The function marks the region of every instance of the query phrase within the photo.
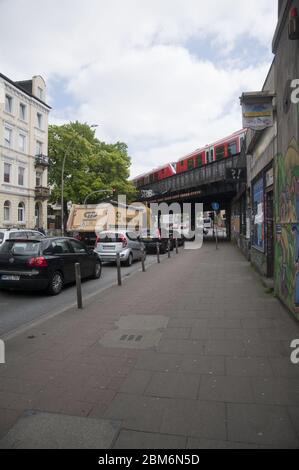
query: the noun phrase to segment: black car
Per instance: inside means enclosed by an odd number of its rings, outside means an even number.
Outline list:
[[[63,237],[57,237],[53,238],[46,238],[38,240],[18,239],[10,239],[4,242],[0,248],[0,289],[41,290],[45,290],[52,295],[56,295],[60,293],[64,285],[75,281],[75,263],[80,263],[82,278],[92,278],[97,279],[101,277],[102,266],[98,255],[76,239]]]
[[[161,254],[165,254],[167,252],[169,239],[170,241],[170,249],[173,250],[173,241],[168,238],[161,238],[158,232],[156,231],[144,230],[141,235],[140,238],[144,245],[147,253],[156,253],[157,249],[157,244],[159,244],[159,250]]]

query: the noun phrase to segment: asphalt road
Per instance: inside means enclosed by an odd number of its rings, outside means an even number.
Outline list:
[[[0,337],[43,317],[41,316],[54,314],[76,303],[76,285],[70,285],[65,288],[59,296],[49,296],[42,292],[1,291],[0,292]],[[94,295],[104,289],[116,284],[117,282],[117,273],[115,265],[111,264],[103,264],[102,277],[98,280],[87,280],[82,282],[83,301]],[[141,270],[141,262],[136,262],[130,267],[122,267],[122,277],[124,278]],[[156,256],[147,255],[146,266],[157,262]]]

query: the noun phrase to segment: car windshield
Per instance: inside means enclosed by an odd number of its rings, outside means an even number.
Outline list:
[[[33,256],[38,254],[40,245],[39,242],[29,241],[21,241],[9,240],[4,243],[0,248],[0,254],[22,255],[27,256]]]

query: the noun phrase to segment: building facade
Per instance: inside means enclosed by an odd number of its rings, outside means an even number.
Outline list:
[[[273,41],[273,52],[275,56],[275,86],[277,97],[277,152],[274,162],[274,179],[275,249],[275,293],[299,319],[299,86],[297,85],[298,92],[294,93],[294,80],[299,82],[299,0],[279,0],[279,18]]]
[[[47,155],[48,143],[48,119],[50,108],[46,103],[46,84],[41,76],[34,76],[31,80],[15,82],[0,73],[0,228],[18,227],[22,228],[47,227],[47,201],[49,197],[48,178],[48,159]]]

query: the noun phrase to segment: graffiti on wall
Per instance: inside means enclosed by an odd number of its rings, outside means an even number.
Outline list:
[[[276,271],[275,278],[275,291],[279,296],[293,312],[299,314],[299,153],[297,140],[294,137],[289,144],[286,154],[276,156],[275,163],[275,209],[276,231],[275,262]]]

